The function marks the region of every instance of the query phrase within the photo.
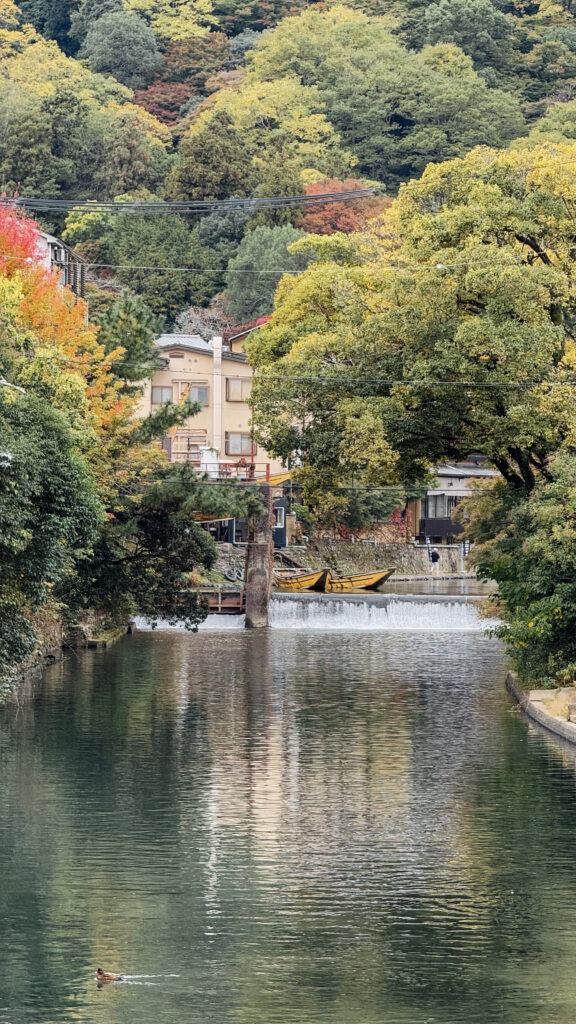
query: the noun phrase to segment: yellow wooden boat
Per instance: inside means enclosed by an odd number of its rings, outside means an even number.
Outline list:
[[[274,573],[274,581],[279,590],[293,592],[311,590],[324,592],[325,588],[330,572],[327,568],[320,571],[309,573],[297,573],[290,575],[285,575],[278,573]]]
[[[340,577],[335,577],[329,574],[325,584],[325,593],[347,592],[362,589],[375,590],[388,579],[395,572],[395,567],[391,567],[377,572]]]

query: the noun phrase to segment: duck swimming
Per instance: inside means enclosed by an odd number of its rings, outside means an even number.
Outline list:
[[[107,982],[112,982],[119,981],[123,980],[123,975],[111,972],[107,972],[100,968],[98,968],[96,972],[95,980],[102,983]]]

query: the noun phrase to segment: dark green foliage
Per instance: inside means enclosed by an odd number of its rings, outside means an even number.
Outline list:
[[[236,0],[214,0],[214,12],[222,29],[230,35],[234,35],[247,30],[261,31],[274,26],[285,17],[299,13],[308,6],[308,0],[244,0],[241,4]]]
[[[74,609],[98,607],[115,616],[138,613],[153,619],[183,620],[187,628],[193,628],[206,617],[207,608],[187,586],[187,574],[200,566],[210,569],[216,558],[215,546],[209,534],[194,519],[195,512],[201,511],[213,516],[243,514],[260,508],[256,495],[231,486],[226,488],[205,483],[189,466],[167,465],[155,484],[147,489],[143,495],[126,496],[121,511],[116,512],[95,546],[93,554],[77,563],[76,573],[64,590],[65,600]]]
[[[522,133],[524,123],[518,101],[502,90],[488,88],[486,82],[475,73],[468,58],[450,43],[424,49],[420,54],[405,50],[390,34],[385,24],[338,7],[323,14],[313,9],[294,22],[286,21],[254,51],[253,63],[256,74],[265,82],[296,76],[304,87],[317,87],[328,119],[341,136],[341,144],[358,158],[358,169],[368,177],[383,182],[388,188],[397,188],[401,181],[419,175],[427,164],[462,154],[479,143],[497,147]],[[286,171],[276,162],[275,170]]]
[[[90,546],[102,514],[90,476],[84,464],[74,453],[72,436],[63,417],[44,402],[28,395],[12,400],[5,397],[6,389],[0,388],[0,435],[3,455],[0,476],[0,570],[3,584],[17,580],[19,590],[34,603],[40,603],[46,597],[46,588],[59,581],[68,569],[74,552]]]
[[[576,53],[576,24],[565,26],[557,26],[546,29],[543,35],[544,41],[554,41],[562,43],[573,53]]]
[[[71,37],[82,42],[91,28],[102,16],[123,11],[123,5],[122,0],[82,0],[78,9],[71,15],[71,26],[70,33]]]
[[[169,165],[169,158],[163,145],[148,133],[139,109],[127,107],[105,116],[66,86],[59,87],[54,95],[41,99],[23,98],[11,83],[0,81],[0,175],[5,189],[35,195],[76,199],[100,196],[111,198],[137,188],[156,189],[164,179]]]
[[[200,242],[215,253],[217,260],[217,264],[226,267],[228,263],[236,254],[250,218],[248,212],[241,209],[225,211],[217,211],[203,218],[199,223],[196,229],[197,236]]]
[[[257,181],[251,162],[251,157],[241,133],[233,127],[231,119],[227,113],[219,112],[204,128],[193,136],[184,137],[179,150],[178,161],[168,181],[168,197],[175,200],[218,199],[250,195]]]
[[[152,376],[163,364],[159,351],[154,345],[154,341],[162,332],[162,321],[155,315],[141,298],[125,292],[120,299],[108,308],[100,315],[92,318],[99,327],[99,340],[108,354],[120,346],[126,350],[112,366],[117,377],[123,381],[126,389],[133,390],[131,386]]]
[[[497,72],[509,70],[512,59],[511,37],[514,27],[513,20],[495,9],[490,0],[441,0],[427,7],[424,18],[425,37],[423,43],[434,44],[441,42],[454,43],[471,57],[477,69],[489,68]]]
[[[153,81],[163,62],[153,31],[141,18],[121,12],[105,14],[90,25],[80,55],[86,58],[91,69],[96,72],[112,75],[123,84],[134,89],[143,89]]]
[[[71,570],[76,556],[87,550],[96,536],[103,514],[92,480],[84,463],[75,453],[71,434],[62,416],[43,401],[29,395],[14,397],[0,386],[0,677],[5,675],[11,665],[20,661],[33,649],[36,634],[26,613],[45,602],[54,588]]]
[[[165,437],[173,427],[185,424],[188,419],[201,411],[203,405],[186,399],[177,405],[171,402],[165,403],[145,419],[140,422],[136,435],[136,440],[144,444]]]
[[[74,41],[70,36],[71,17],[78,6],[79,0],[21,0],[18,5],[23,15],[23,20],[32,24],[47,38],[54,39],[66,53],[74,53],[77,48]]]
[[[89,106],[72,92],[64,87],[59,88],[54,96],[48,97],[39,103],[21,107],[14,99],[10,85],[0,85],[0,96],[4,93],[5,103],[0,122],[0,173],[8,190],[22,188],[30,194],[73,196],[83,195],[90,186],[97,167],[101,150],[97,129]]]
[[[198,238],[205,246],[216,247],[223,243],[239,243],[244,235],[246,226],[250,216],[248,211],[239,208],[228,210],[218,210],[202,218],[197,227]]]
[[[272,312],[275,290],[283,272],[304,270],[310,260],[310,256],[289,253],[287,247],[305,234],[289,225],[280,227],[259,226],[247,233],[239,246],[237,255],[229,264],[225,297],[227,308],[240,324]]]
[[[212,269],[218,266],[218,256],[202,245],[195,233],[190,231],[184,219],[176,216],[156,217],[140,217],[136,215],[123,215],[118,217],[113,231],[114,262],[120,265],[117,274],[119,280],[142,297],[153,313],[172,322],[179,311],[192,304],[204,304],[213,293],[214,279],[218,280],[218,274],[201,272],[204,267]]]
[[[576,453],[567,450],[554,458],[548,468],[547,479],[542,477],[531,494],[500,484],[486,494],[481,493],[467,505],[471,518],[470,534],[479,544],[476,556],[480,575],[497,581],[503,610],[508,621],[498,632],[508,643],[513,660],[525,680],[538,686],[575,685],[576,674]]]

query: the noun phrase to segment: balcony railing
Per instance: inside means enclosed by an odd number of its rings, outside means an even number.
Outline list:
[[[253,481],[257,479],[263,479],[267,481],[270,479],[270,463],[254,463],[242,459],[237,462],[219,462],[219,475],[221,479],[234,479],[244,481]]]

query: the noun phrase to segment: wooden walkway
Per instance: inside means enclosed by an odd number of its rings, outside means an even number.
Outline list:
[[[203,591],[203,593],[209,597],[210,614],[233,615],[243,614],[245,610],[245,591],[232,590],[225,590]]]

